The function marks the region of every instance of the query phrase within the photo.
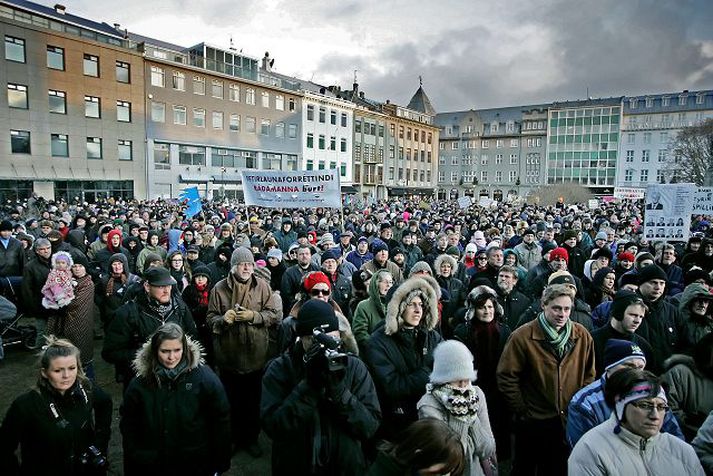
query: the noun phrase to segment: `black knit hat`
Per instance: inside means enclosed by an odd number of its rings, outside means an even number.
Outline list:
[[[639,277],[639,283],[640,285],[649,281],[654,280],[660,280],[667,281],[667,276],[664,270],[657,265],[653,264],[642,268],[638,273]]]
[[[8,220],[2,220],[2,222],[0,222],[0,231],[12,231],[13,229],[13,224]]]
[[[331,305],[323,301],[316,299],[310,299],[301,307],[298,313],[296,321],[296,332],[298,336],[303,336],[312,335],[314,329],[318,328],[324,332],[339,331],[339,322]]]
[[[612,367],[616,366],[626,361],[634,359],[640,359],[646,362],[646,358],[643,352],[639,346],[633,342],[625,340],[615,339],[609,339],[606,343],[604,354],[604,365],[607,370]]]
[[[644,305],[642,298],[634,292],[624,289],[617,292],[612,303],[611,311],[612,317],[619,321],[623,320],[624,313],[631,304],[638,303]]]

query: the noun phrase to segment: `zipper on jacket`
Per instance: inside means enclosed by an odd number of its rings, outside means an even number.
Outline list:
[[[646,474],[655,474],[650,469],[647,463],[646,454],[647,439],[641,438],[639,442],[639,446],[640,456],[641,456],[643,465],[646,471]]]

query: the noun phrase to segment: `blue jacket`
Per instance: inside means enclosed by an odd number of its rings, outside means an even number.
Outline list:
[[[372,260],[374,256],[371,252],[367,251],[364,255],[360,254],[357,250],[350,252],[346,257],[346,261],[354,265],[357,269],[361,269],[362,265]]]
[[[612,409],[607,404],[604,398],[605,373],[602,377],[581,389],[573,396],[568,406],[568,415],[566,429],[567,440],[572,448],[586,432],[609,419]],[[675,436],[685,441],[684,436],[670,409],[666,414],[661,431]]]

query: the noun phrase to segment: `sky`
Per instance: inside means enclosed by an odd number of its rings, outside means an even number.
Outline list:
[[[360,89],[370,98],[406,105],[423,77],[423,87],[438,112],[521,105],[564,100],[671,92],[713,88],[713,1],[707,0],[339,0],[308,1],[304,0],[121,0],[64,0],[68,12],[110,24],[119,23],[130,31],[187,47],[203,42],[228,49],[231,37],[236,48],[259,60],[267,50],[275,61],[274,71],[325,85],[351,86],[356,72]]]

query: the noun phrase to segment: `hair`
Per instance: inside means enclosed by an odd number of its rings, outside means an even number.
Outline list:
[[[400,464],[405,466],[410,470],[421,470],[439,463],[446,463],[441,473],[456,476],[461,475],[464,469],[464,461],[465,457],[459,435],[452,430],[445,422],[431,417],[414,422],[398,435],[394,442],[386,442],[380,449],[394,458]]]
[[[188,350],[188,339],[186,334],[179,324],[172,322],[168,322],[159,327],[149,338],[150,350],[148,354],[149,365],[149,369],[156,369],[159,365],[158,354],[160,346],[165,340],[180,340],[183,350],[183,359],[192,359],[192,355]],[[158,385],[158,379],[154,382]],[[189,366],[194,362],[189,362]]]
[[[518,279],[519,277],[517,270],[514,266],[508,265],[505,265],[501,266],[498,272],[498,274],[504,272],[512,274],[515,279]]]
[[[617,397],[628,393],[636,385],[642,383],[647,383],[651,385],[651,390],[647,396],[649,398],[653,398],[658,395],[662,387],[662,383],[661,379],[651,372],[645,370],[630,368],[624,368],[607,377],[604,389],[604,395],[606,403],[613,408],[615,405]]]
[[[487,257],[490,258],[494,253],[498,251],[502,251],[502,249],[498,246],[493,246],[489,248],[488,248],[486,252]]]
[[[563,284],[554,284],[546,287],[543,291],[541,299],[541,302],[543,306],[556,299],[560,297],[565,296],[569,297],[574,304],[576,294],[571,285]]]
[[[47,371],[54,359],[61,357],[68,357],[72,356],[76,357],[77,365],[77,380],[86,387],[88,380],[82,366],[80,352],[79,348],[67,339],[59,338],[53,335],[45,336],[46,345],[42,349],[38,355],[38,362],[40,370],[37,385],[38,388],[51,389],[48,379],[42,375],[42,371]]]
[[[184,260],[183,266],[185,271],[185,262],[186,260],[184,255],[178,250],[174,250],[173,252],[169,253],[168,254],[165,261],[164,265],[165,265],[167,269],[172,270],[172,264],[171,262],[174,256],[180,255]]]
[[[40,247],[51,247],[51,243],[48,239],[44,238],[38,238],[38,239],[34,241],[33,248],[35,250]]]

